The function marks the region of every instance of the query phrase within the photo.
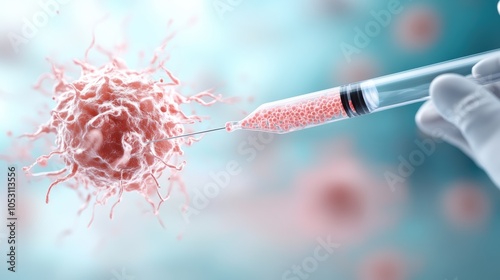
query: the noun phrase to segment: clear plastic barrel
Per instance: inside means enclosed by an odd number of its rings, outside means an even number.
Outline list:
[[[471,70],[474,65],[485,58],[495,55],[500,55],[500,50],[496,50],[487,52],[453,60],[390,75],[377,78],[360,83],[366,101],[371,113],[426,100],[429,99],[429,88],[432,81],[441,74],[450,73],[460,74],[466,76],[471,74]]]
[[[423,101],[429,98],[429,86],[433,79],[444,73],[454,73],[464,75],[470,74],[473,66],[482,59],[494,55],[500,55],[500,49],[411,70],[366,81],[347,85],[286,99],[264,104],[259,107],[241,121],[226,123],[226,130],[231,131],[240,129],[278,133],[286,133],[362,115],[408,104]],[[497,81],[498,77],[487,79],[487,82]]]

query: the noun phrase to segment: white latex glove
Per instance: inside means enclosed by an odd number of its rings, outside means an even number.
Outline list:
[[[500,188],[500,83],[485,86],[481,86],[462,76],[453,74],[446,74],[436,78],[432,83],[430,89],[431,100],[422,106],[416,116],[416,121],[421,130],[427,134],[440,137],[459,148],[474,160],[478,165],[484,169],[496,185]],[[500,57],[492,57],[477,63],[472,70],[472,76],[477,77],[500,73]]]

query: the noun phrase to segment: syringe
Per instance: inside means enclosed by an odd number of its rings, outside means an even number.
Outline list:
[[[224,129],[229,132],[242,129],[246,130],[261,131],[281,134],[313,127],[350,118],[369,114],[418,102],[429,100],[429,87],[433,79],[442,74],[449,73],[464,75],[482,85],[487,85],[500,81],[500,73],[491,76],[471,78],[470,74],[473,66],[480,61],[491,56],[500,56],[500,49],[490,51],[428,66],[351,84],[268,103],[263,104],[243,119],[239,121],[227,122],[224,127],[172,137],[171,139]]]

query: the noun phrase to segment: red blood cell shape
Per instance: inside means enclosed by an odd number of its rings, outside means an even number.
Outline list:
[[[461,182],[446,190],[442,199],[442,207],[446,220],[453,226],[459,229],[477,229],[482,228],[487,221],[490,215],[490,209],[491,203],[489,199],[482,189],[476,184],[468,182]]]
[[[56,134],[56,149],[48,154],[39,157],[33,165],[24,168],[28,175],[33,175],[31,169],[36,165],[44,167],[55,154],[61,158],[65,166],[60,170],[37,174],[57,177],[49,187],[46,198],[48,203],[51,189],[58,184],[74,179],[80,186],[93,186],[95,191],[90,192],[96,196],[97,203],[104,204],[110,197],[118,195],[120,202],[123,192],[138,191],[151,203],[157,214],[157,209],[149,197],[152,189],[157,193],[162,203],[167,198],[160,195],[158,178],[168,169],[173,178],[181,178],[172,175],[181,170],[185,162],[176,160],[183,154],[182,147],[193,143],[195,139],[190,137],[158,142],[151,141],[177,136],[184,133],[186,124],[191,124],[203,120],[198,116],[185,114],[181,109],[182,104],[196,102],[206,106],[222,100],[210,92],[202,92],[192,96],[185,96],[177,91],[179,81],[164,65],[164,61],[160,61],[159,56],[169,40],[165,40],[164,45],[155,53],[150,65],[147,69],[135,70],[127,67],[126,63],[111,52],[106,52],[110,57],[109,62],[101,66],[94,66],[89,63],[86,55],[84,60],[74,60],[75,64],[81,68],[81,75],[76,79],[71,79],[65,75],[64,69],[52,62],[52,74],[43,76],[45,80],[50,79],[54,82],[53,98],[56,103],[48,122],[40,126],[37,132],[25,136],[35,139],[45,134]],[[164,73],[166,79],[155,80],[151,77],[158,72]]]
[[[226,130],[231,131],[235,129],[235,126],[240,126],[245,129],[281,133],[289,132],[306,128],[329,122],[347,117],[346,113],[342,106],[339,89],[338,87],[333,89],[327,90],[306,95],[269,103],[263,105],[258,108],[239,123],[230,123],[226,124]]]
[[[405,11],[399,16],[399,20],[396,21],[395,30],[395,37],[398,43],[407,50],[421,50],[430,47],[438,38],[440,31],[441,24],[440,21],[439,16],[435,10],[431,7],[423,6],[414,6]]]

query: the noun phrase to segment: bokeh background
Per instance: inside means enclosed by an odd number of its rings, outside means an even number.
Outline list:
[[[360,279],[364,280],[433,279],[497,279],[500,275],[497,260],[500,256],[499,190],[475,164],[457,149],[420,133],[413,120],[419,104],[284,135],[270,135],[247,132],[214,132],[185,151],[186,167],[182,173],[191,202],[186,213],[181,211],[186,196],[177,187],[156,218],[143,198],[137,193],[127,193],[117,207],[114,219],[109,219],[109,205],[95,207],[95,222],[88,228],[92,207],[77,215],[83,201],[75,190],[61,185],[53,189],[50,205],[45,204],[45,195],[50,179],[26,178],[19,170],[18,203],[19,226],[17,273],[8,272],[6,262],[6,227],[2,226],[0,232],[1,258],[0,279]],[[389,24],[348,59],[342,51],[342,44],[353,44],[357,27],[362,29],[374,19],[372,13],[387,10],[390,1],[366,0],[231,0],[65,1],[57,10],[16,53],[7,36],[10,32],[20,33],[24,18],[30,19],[42,9],[38,1],[4,1],[0,2],[0,127],[1,181],[6,182],[6,166],[14,164],[21,168],[49,150],[55,138],[48,136],[34,142],[19,137],[46,121],[54,104],[50,97],[32,89],[39,77],[50,70],[49,58],[78,78],[79,72],[71,60],[83,57],[95,31],[96,43],[106,49],[127,46],[119,54],[131,68],[140,68],[171,31],[177,29],[177,34],[165,52],[172,56],[167,66],[184,84],[177,89],[187,96],[211,88],[226,97],[236,97],[238,102],[207,107],[186,105],[184,110],[211,117],[207,121],[189,128],[195,130],[221,126],[226,121],[239,119],[262,103],[315,91],[498,48],[500,20],[495,0],[398,1],[402,12],[392,15]],[[384,178],[390,172],[397,174],[398,165],[420,148],[415,141],[432,143],[436,147],[413,172],[394,188]],[[239,171],[210,199],[199,198],[207,185],[214,182],[212,174],[226,172],[228,162],[238,163]],[[341,245],[323,261],[310,261],[317,247],[329,238]],[[90,51],[91,63],[98,65],[106,62],[106,57],[95,51]],[[63,164],[55,159],[36,171],[56,170]],[[6,190],[0,193],[2,218],[6,211]],[[303,275],[289,273],[295,265],[302,269]],[[48,82],[43,85],[49,92],[53,85]],[[174,21],[171,29],[166,28],[170,19]],[[159,182],[166,186],[168,175]],[[161,227],[158,218],[166,225]]]

